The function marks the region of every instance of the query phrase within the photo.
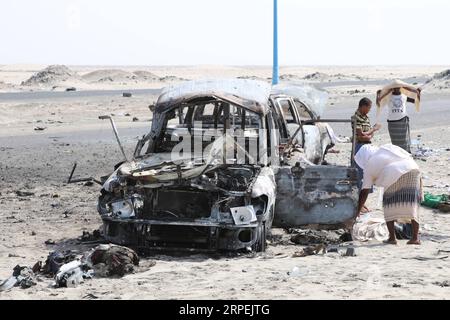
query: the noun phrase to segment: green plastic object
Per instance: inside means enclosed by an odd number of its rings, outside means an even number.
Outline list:
[[[440,204],[445,202],[448,201],[448,196],[444,194],[440,195],[434,195],[430,193],[425,193],[423,202],[421,204],[426,207],[435,208],[437,208]]]

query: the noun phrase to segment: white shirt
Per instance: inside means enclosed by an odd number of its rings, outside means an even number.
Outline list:
[[[390,150],[388,145],[380,148],[376,153],[371,156],[364,170],[363,182],[362,189],[369,189],[374,185],[387,189],[399,179],[403,175],[414,169],[420,169],[411,156],[407,157],[397,155]]]
[[[392,94],[389,102],[388,109],[388,115],[387,120],[389,121],[393,121],[400,120],[405,117],[407,116],[406,106],[407,102],[407,96],[403,94],[399,95],[394,95]]]

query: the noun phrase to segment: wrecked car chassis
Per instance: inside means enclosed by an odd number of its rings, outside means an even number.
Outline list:
[[[205,250],[209,251],[249,249],[256,251],[265,251],[266,237],[273,225],[283,227],[299,227],[310,224],[338,225],[355,215],[357,196],[355,167],[321,166],[326,151],[334,145],[328,127],[304,102],[304,90],[296,96],[289,95],[279,87],[274,95],[269,85],[252,81],[232,80],[191,82],[164,91],[155,105],[151,131],[138,141],[132,160],[118,164],[115,171],[104,183],[98,203],[98,210],[103,221],[104,238],[111,242],[143,249]],[[119,145],[122,149],[113,121],[111,121]],[[351,122],[347,120],[332,120],[336,122]]]
[[[103,191],[99,201],[98,209],[102,216],[103,222],[103,232],[106,239],[114,243],[132,246],[137,248],[199,250],[209,251],[226,250],[236,250],[250,247],[255,250],[264,250],[265,228],[267,217],[266,199],[258,197],[252,198],[251,191],[256,180],[253,176],[260,173],[258,168],[247,168],[228,166],[224,165],[215,170],[208,171],[201,177],[177,182],[173,184],[155,188],[150,188],[137,184],[130,188],[126,194],[121,191],[115,196],[110,193]],[[224,178],[219,175],[228,175],[229,170],[239,172],[240,180],[230,177],[230,184],[225,186]],[[244,177],[243,171],[245,171],[248,179]],[[232,188],[237,190],[228,190],[224,188]],[[111,216],[111,211],[117,216]]]

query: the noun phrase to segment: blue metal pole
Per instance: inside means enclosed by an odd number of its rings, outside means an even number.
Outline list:
[[[275,85],[279,83],[279,75],[278,54],[278,11],[277,0],[274,0],[274,14],[273,43],[273,69],[272,84]]]

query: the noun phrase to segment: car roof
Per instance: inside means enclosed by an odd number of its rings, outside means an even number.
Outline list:
[[[197,98],[208,97],[214,97],[225,100],[229,102],[240,106],[253,112],[264,115],[269,112],[269,107],[268,103],[271,92],[271,85],[265,82],[245,79],[225,79],[221,80],[202,80],[190,81],[164,88],[156,104],[156,112],[163,112],[170,109],[174,106]]]
[[[303,103],[312,111],[318,116],[322,116],[325,109],[328,98],[328,94],[324,91],[315,88],[309,85],[290,83],[284,83],[272,87],[272,96],[283,95],[288,96]]]
[[[301,101],[317,115],[322,116],[328,99],[328,93],[308,85],[292,83],[285,83],[272,86],[268,82],[246,79],[208,79],[206,80],[199,80],[189,81],[174,85],[164,88],[156,104],[156,111],[161,113],[171,109],[180,103],[192,101],[197,98],[215,97],[243,107],[253,112],[263,115],[267,114],[270,108],[268,103],[270,96],[274,96],[285,95]]]

